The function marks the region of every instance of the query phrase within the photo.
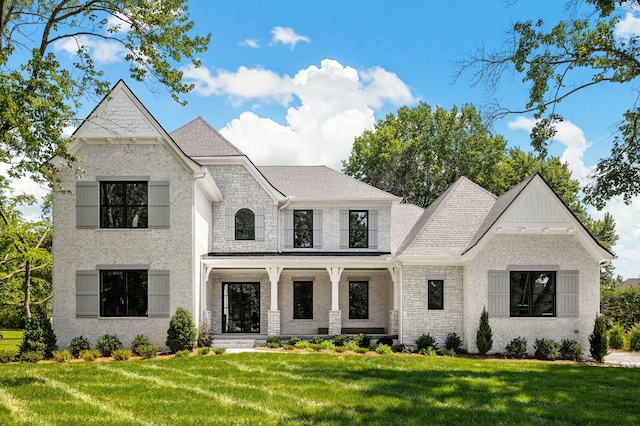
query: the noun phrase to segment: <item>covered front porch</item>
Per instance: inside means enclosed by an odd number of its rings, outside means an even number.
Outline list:
[[[216,335],[239,336],[254,336],[258,340],[264,336],[276,335],[280,337],[349,334],[364,332],[371,335],[397,335],[399,327],[400,270],[388,256],[256,256],[218,255],[202,257],[201,303],[203,321],[209,322]]]

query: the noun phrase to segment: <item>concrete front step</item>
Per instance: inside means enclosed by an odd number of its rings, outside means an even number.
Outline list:
[[[238,348],[252,348],[256,346],[266,346],[266,340],[262,339],[237,339],[215,338],[215,336],[212,342],[212,347]]]

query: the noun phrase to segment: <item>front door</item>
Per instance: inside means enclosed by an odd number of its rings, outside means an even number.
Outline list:
[[[223,283],[223,332],[228,333],[260,333],[260,283]]]

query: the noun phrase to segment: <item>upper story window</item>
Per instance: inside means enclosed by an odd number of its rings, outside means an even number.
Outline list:
[[[369,243],[368,239],[369,229],[368,218],[369,214],[368,210],[349,210],[349,248],[369,248]]]
[[[313,241],[313,231],[314,227],[313,220],[313,210],[294,210],[293,215],[294,228],[293,231],[293,248],[311,248],[314,246]]]
[[[102,181],[100,184],[100,228],[147,228],[148,224],[148,187],[147,182],[143,181],[137,182],[117,182]]]
[[[134,317],[147,316],[148,300],[148,271],[144,270],[104,270],[100,272],[100,317],[121,317],[130,316]]]
[[[237,211],[235,215],[235,240],[255,240],[255,216],[252,210],[244,208]]]
[[[542,272],[510,271],[510,317],[519,317],[555,316],[556,282],[556,272]]]
[[[444,292],[444,280],[438,279],[430,279],[427,281],[428,293],[428,310],[440,310],[444,309],[444,302],[443,298]]]

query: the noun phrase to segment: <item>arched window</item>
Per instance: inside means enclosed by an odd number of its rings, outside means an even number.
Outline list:
[[[237,211],[235,215],[235,240],[255,240],[255,222],[254,213],[249,209],[244,208]]]

